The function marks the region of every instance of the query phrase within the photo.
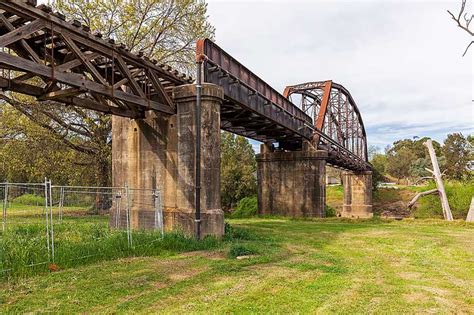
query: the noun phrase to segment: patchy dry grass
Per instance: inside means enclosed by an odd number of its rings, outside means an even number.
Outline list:
[[[228,253],[234,242],[212,251],[201,251],[165,257],[148,257],[124,259],[99,263],[35,277],[15,283],[5,284],[0,290],[0,313],[48,312],[79,313],[271,313],[416,313],[420,312],[447,313],[471,313],[474,308],[474,225],[459,222],[449,223],[437,220],[423,221],[406,220],[402,221],[352,221],[333,219],[320,220],[248,219],[231,221],[232,225],[247,230],[252,237],[244,237],[236,243],[257,250],[258,256],[243,260],[230,259]]]

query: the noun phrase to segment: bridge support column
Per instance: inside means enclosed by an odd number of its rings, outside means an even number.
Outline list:
[[[299,217],[325,217],[325,168],[327,155],[326,151],[312,149],[307,146],[303,151],[279,152],[273,152],[268,145],[264,144],[261,147],[261,153],[257,155],[258,202],[258,208],[259,214],[269,214]]]
[[[219,86],[211,84],[203,84],[201,102],[201,236],[209,235],[220,236],[224,234],[224,215],[221,208],[220,191],[220,106],[223,100],[223,90]],[[195,161],[196,127],[195,123],[196,105],[196,86],[191,84],[176,87],[173,92],[174,98],[177,108],[177,136],[178,142],[177,159],[178,167],[177,190],[177,207],[166,215],[165,219],[173,226],[178,226],[188,234],[195,235]]]
[[[344,196],[343,205],[343,209],[341,215],[339,216],[351,218],[370,218],[373,216],[372,203],[372,172],[369,171],[365,172],[356,173],[344,172],[343,175]]]
[[[149,229],[156,228],[155,205],[150,189],[155,189],[161,192],[164,209],[176,207],[176,154],[177,148],[176,117],[159,114],[149,110],[144,119],[134,119],[112,116],[112,186],[117,187],[122,187],[126,184],[133,189],[129,190],[130,199],[130,221],[132,229]],[[125,193],[122,190],[122,198],[113,200],[110,218],[110,226],[124,229],[127,225]]]

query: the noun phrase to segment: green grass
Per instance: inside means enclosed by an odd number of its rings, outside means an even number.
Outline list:
[[[226,226],[227,236],[211,250],[182,253],[170,250],[167,255],[120,259],[95,263],[7,283],[0,287],[0,313],[25,313],[50,312],[73,313],[164,313],[168,314],[193,313],[344,313],[470,313],[474,308],[474,225],[458,221],[422,220],[385,221],[379,219],[355,221],[336,219],[293,220],[269,218],[230,220],[231,226]],[[251,249],[257,254],[247,259],[237,260],[230,252]],[[182,250],[191,248],[176,246]]]
[[[207,238],[200,242],[187,237],[180,232],[166,233],[163,238],[159,231],[153,232],[134,231],[132,234],[133,246],[129,246],[126,230],[109,230],[109,217],[96,215],[80,215],[67,216],[60,223],[56,218],[53,226],[54,230],[54,264],[61,269],[66,269],[105,260],[110,260],[125,257],[168,255],[172,253],[194,250],[210,249],[218,246],[219,242],[214,238]],[[31,216],[9,216],[5,231],[0,230],[0,272],[0,281],[13,280],[47,272],[52,262],[52,251],[48,245],[45,220],[44,215]]]

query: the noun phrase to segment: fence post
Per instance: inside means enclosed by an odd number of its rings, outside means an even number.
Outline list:
[[[121,206],[120,204],[122,199],[121,198],[121,189],[115,196],[115,226],[118,230],[120,228],[121,222]]]
[[[7,211],[8,201],[8,182],[5,182],[4,195],[3,205],[2,214],[2,228],[4,232],[6,228]]]
[[[130,215],[131,217],[130,210],[130,193],[129,188],[127,182],[125,185],[126,204],[126,208],[127,234],[128,243],[130,248],[132,248],[133,244],[132,241],[131,226]]]
[[[64,197],[65,192],[64,191],[64,187],[61,187],[60,190],[59,207],[59,220],[62,224],[63,215]]]
[[[155,229],[159,228],[162,236],[163,238],[164,234],[163,217],[161,191],[154,190],[153,193],[153,199],[155,211]]]
[[[54,235],[53,216],[53,211],[52,192],[52,184],[51,180],[49,180],[48,185],[49,185],[48,189],[49,193],[49,205],[50,217],[50,221],[51,229],[50,227],[51,235],[51,247],[52,261],[54,264],[55,260],[55,254],[54,239]]]
[[[48,256],[50,259],[50,241],[49,224],[48,205],[49,204],[48,181],[46,177],[45,176],[44,186],[45,192],[44,190],[45,196],[45,206],[44,210],[46,223],[46,232],[47,244]]]

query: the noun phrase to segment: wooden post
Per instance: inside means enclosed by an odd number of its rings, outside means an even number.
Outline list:
[[[432,144],[432,140],[428,139],[424,144],[428,149],[433,168],[433,170],[426,169],[434,175],[435,180],[439,194],[445,220],[452,221],[453,219],[447,197],[442,180],[440,171],[436,155]]]
[[[469,211],[468,212],[466,219],[466,222],[474,222],[474,197],[472,197],[472,198]]]

